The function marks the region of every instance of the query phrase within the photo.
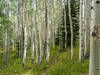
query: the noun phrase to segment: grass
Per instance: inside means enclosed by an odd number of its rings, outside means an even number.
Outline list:
[[[31,64],[30,55],[30,53],[27,54],[27,58],[26,60],[25,67],[22,67],[22,59],[17,58],[15,54],[15,51],[10,51],[10,59],[7,66],[6,67],[3,63],[3,52],[0,53],[1,58],[0,59],[0,66],[4,67],[1,69],[0,70],[0,75],[88,75],[88,67],[89,63],[88,59],[83,62],[85,63],[80,63],[78,60],[78,49],[76,46],[74,49],[74,56],[73,60],[69,59],[71,58],[70,53],[70,49],[68,49],[64,52],[59,53],[61,52],[59,52],[57,46],[55,49],[51,48],[50,53],[50,57],[49,64],[46,64],[45,60],[44,59],[41,65],[39,65],[41,64],[37,65],[34,60],[34,64]]]

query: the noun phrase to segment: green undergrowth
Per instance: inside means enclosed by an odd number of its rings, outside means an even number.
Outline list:
[[[78,60],[78,49],[76,46],[74,49],[74,56],[72,61],[71,59],[70,48],[68,49],[64,52],[60,52],[58,51],[58,47],[54,48],[55,49],[51,48],[50,53],[50,59],[48,64],[46,63],[44,59],[43,60],[41,64],[40,63],[38,64],[35,63],[35,60],[34,61],[33,65],[32,63],[31,65],[30,53],[27,54],[27,57],[26,62],[24,67],[22,67],[22,59],[19,59],[17,56],[16,58],[15,51],[10,50],[10,58],[8,62],[6,63],[8,63],[6,67],[3,63],[3,52],[0,53],[0,75],[88,75],[88,68],[89,62],[87,58],[84,62],[85,63],[80,63]]]

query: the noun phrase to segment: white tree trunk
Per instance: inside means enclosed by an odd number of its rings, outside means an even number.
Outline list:
[[[48,36],[47,38],[48,30],[48,21],[47,12],[48,14],[47,9],[47,0],[45,0],[45,37],[44,41],[45,39],[44,44],[44,54],[46,59],[46,57],[47,45],[47,44]]]
[[[49,37],[50,33],[51,32],[48,32],[47,40],[46,48],[47,46],[46,55],[46,62],[49,63],[50,50],[49,46],[50,40],[49,42],[50,36]],[[48,27],[48,31],[49,31],[49,26]]]
[[[50,3],[50,0],[48,0],[47,4],[48,5],[47,8],[48,10],[47,10],[47,14],[49,15],[47,16],[47,23],[48,23],[48,26],[47,26],[47,41],[46,41],[46,46],[47,48],[46,48],[47,50],[46,50],[46,62],[49,63],[49,56],[50,56],[50,52],[49,51],[50,51],[50,47],[49,46],[50,46],[50,36],[52,36],[53,33],[53,41],[54,41],[54,32],[52,28],[54,28],[53,25],[50,24],[54,24],[50,22],[53,22],[53,17],[52,18],[50,17],[50,6],[49,6],[50,4],[49,3]],[[51,28],[50,28],[50,25],[51,25]],[[50,29],[53,31],[50,31]],[[53,9],[52,12],[53,12]],[[52,33],[51,33],[52,32]],[[51,35],[50,35],[51,34]]]
[[[18,35],[18,8],[19,4],[18,6],[18,1],[15,2],[16,7],[16,11],[15,22],[15,39],[17,44],[17,40],[18,38],[17,39]],[[15,46],[16,48],[14,49],[17,49],[17,46]]]
[[[79,61],[82,62],[84,58],[84,5],[83,7],[84,1],[82,0],[80,0],[80,21],[79,34],[79,39],[80,37],[79,42]]]
[[[84,57],[86,57],[87,51],[87,3],[86,5],[87,1],[86,3],[87,0],[84,0],[84,16],[85,14],[84,21],[84,32],[85,30],[84,37],[84,47],[85,45],[84,52]]]
[[[70,26],[71,32],[71,61],[73,58],[73,27],[72,22],[71,9],[71,0],[69,0],[68,3],[69,15]]]
[[[90,16],[91,12],[90,14],[91,9],[90,11],[90,5],[91,1],[89,0],[85,0],[85,28],[84,41],[85,48],[84,49],[84,58],[87,58],[88,54],[89,46],[89,41],[90,37],[89,36],[90,28],[89,24],[90,26]]]
[[[40,65],[42,63],[43,53],[43,47],[42,38],[43,34],[42,29],[43,31],[42,24],[42,17],[43,17],[41,13],[43,11],[41,11],[43,7],[42,1],[40,0],[37,2],[37,5],[39,5],[37,8],[38,12],[37,10],[38,14],[38,18],[39,24],[38,22],[39,29],[38,27],[39,33],[39,42],[40,54]]]
[[[32,47],[31,52],[31,63],[33,63],[34,59],[34,32],[33,34],[34,31],[32,27],[32,38],[31,49]]]
[[[32,27],[32,41],[31,45],[32,43],[31,48],[32,48],[31,51],[31,63],[33,63],[34,57],[34,29],[35,31],[34,26],[34,22],[35,24],[34,20],[35,22],[34,17],[34,11],[33,9],[32,23],[33,24]],[[34,5],[34,1],[32,0],[32,8],[34,9]]]
[[[27,45],[27,36],[26,25],[24,28],[24,50],[23,61],[23,65],[24,67],[26,56],[27,51],[26,53]]]
[[[92,6],[91,13],[91,23],[90,28],[91,26],[90,39],[90,60],[89,71],[89,75],[100,75],[100,0],[92,0],[92,4],[91,8]],[[93,32],[96,33],[96,36],[93,36]],[[97,25],[97,28],[94,27]],[[94,39],[95,38],[97,39]]]
[[[34,18],[34,22],[35,34],[35,43],[36,55],[36,62],[38,65],[38,58],[39,60],[38,51],[38,36],[37,25],[37,21],[38,23],[37,19],[38,21],[36,14],[37,16],[36,12],[37,14],[37,0],[35,0],[34,3],[34,10],[33,8],[34,14],[33,12]]]
[[[26,0],[24,0],[24,5],[23,12],[23,16],[24,28],[24,51],[23,60],[23,64],[22,64],[24,67],[26,57],[27,49],[27,28],[26,23],[27,25],[26,20],[26,9],[25,11],[26,5]]]

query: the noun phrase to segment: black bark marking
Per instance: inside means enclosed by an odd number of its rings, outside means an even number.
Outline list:
[[[92,37],[96,37],[97,36],[96,32],[92,32]]]
[[[91,9],[93,9],[93,6],[91,6]]]
[[[96,3],[100,3],[100,1],[98,0],[96,2]]]

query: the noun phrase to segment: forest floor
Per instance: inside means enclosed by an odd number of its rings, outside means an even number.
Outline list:
[[[66,50],[65,52],[61,52],[61,54],[58,50],[58,48],[52,49],[54,48],[51,48],[50,57],[49,63],[47,65],[44,60],[43,60],[42,64],[37,65],[36,63],[32,64],[31,63],[30,57],[30,53],[27,54],[27,58],[26,60],[25,67],[22,67],[22,59],[19,59],[17,56],[16,58],[15,51],[10,51],[10,58],[8,63],[6,67],[3,63],[3,53],[1,50],[0,55],[0,75],[88,75],[89,64],[89,60],[87,59],[83,62],[85,63],[80,63],[78,60],[78,49],[76,46],[74,49],[74,56],[73,60],[69,59],[71,58],[70,55],[70,49]],[[29,50],[28,52],[30,52]]]

